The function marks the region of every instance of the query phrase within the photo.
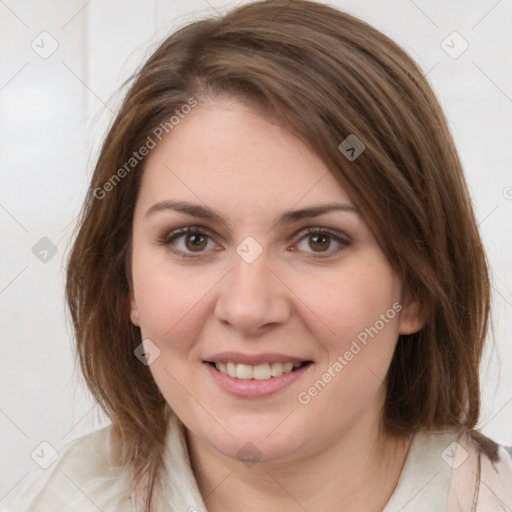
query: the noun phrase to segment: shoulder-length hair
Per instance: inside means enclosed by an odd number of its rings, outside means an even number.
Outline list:
[[[416,334],[400,336],[387,376],[383,427],[393,433],[449,428],[460,431],[474,429],[480,409],[479,367],[489,319],[490,297],[487,263],[458,154],[440,106],[420,67],[397,44],[363,21],[322,4],[300,0],[249,3],[219,17],[198,21],[181,28],[165,40],[134,76],[132,84],[102,146],[79,221],[77,235],[69,257],[66,296],[74,326],[78,360],[88,388],[111,420],[122,449],[122,462],[138,472],[146,465],[152,482],[160,467],[168,420],[165,401],[147,368],[134,355],[134,350],[141,342],[141,331],[130,322],[128,297],[131,289],[131,233],[134,209],[144,164],[130,160],[164,125],[170,133],[173,115],[192,100],[202,103],[226,94],[265,108],[323,159],[360,210],[389,261],[401,277],[407,299],[419,302],[426,323]],[[351,134],[364,143],[365,151],[352,162],[338,147]]]

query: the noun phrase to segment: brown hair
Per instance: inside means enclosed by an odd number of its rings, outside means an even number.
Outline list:
[[[413,432],[421,428],[432,430],[448,427],[461,432],[475,428],[480,409],[479,366],[488,325],[490,296],[487,264],[458,155],[439,103],[421,70],[397,44],[362,21],[330,7],[315,2],[278,0],[244,5],[219,18],[199,21],[178,30],[163,42],[134,77],[134,81],[104,141],[81,215],[77,236],[69,258],[66,292],[76,336],[78,358],[87,385],[110,419],[123,451],[121,462],[139,471],[147,464],[151,487],[158,470],[167,427],[166,404],[149,371],[132,353],[141,342],[141,331],[130,322],[129,311],[131,232],[134,209],[144,164],[135,167],[98,200],[98,192],[145,142],[154,129],[193,97],[205,102],[223,94],[249,101],[269,110],[283,125],[303,139],[326,163],[359,208],[392,266],[401,276],[407,297],[420,303],[426,323],[420,331],[400,338],[387,376],[387,394],[382,424],[390,432]],[[350,162],[337,146],[352,133],[365,144],[365,150],[357,159]]]

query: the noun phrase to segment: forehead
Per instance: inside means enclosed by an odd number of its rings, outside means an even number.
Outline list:
[[[231,210],[250,216],[269,211],[277,212],[302,203],[350,201],[348,195],[324,162],[299,139],[263,112],[232,100],[220,100],[201,105],[181,120],[147,157],[138,201],[147,207],[152,203],[166,200],[172,197],[207,203],[210,207],[224,211]]]

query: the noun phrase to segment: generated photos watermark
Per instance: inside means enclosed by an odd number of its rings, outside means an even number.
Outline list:
[[[380,315],[378,320],[371,326],[366,328],[357,335],[356,339],[352,340],[350,348],[340,355],[338,355],[336,359],[322,375],[319,379],[318,379],[306,390],[299,393],[297,397],[300,404],[305,405],[309,404],[313,398],[317,396],[354,358],[358,354],[367,346],[369,341],[375,337],[403,308],[401,304],[395,302],[386,312]]]
[[[198,103],[196,99],[191,96],[188,101],[175,111],[175,115],[173,115],[167,120],[159,124],[146,139],[144,143],[138,150],[133,152],[131,157],[100,187],[94,189],[93,194],[95,198],[101,200],[119,184],[156,146],[158,141],[162,141],[163,137],[171,132],[192,110]]]

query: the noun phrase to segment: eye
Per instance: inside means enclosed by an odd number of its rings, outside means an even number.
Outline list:
[[[342,248],[350,245],[350,242],[339,234],[323,228],[311,227],[301,233],[303,235],[298,244],[299,249],[308,252],[308,249],[312,249],[313,257],[318,258],[324,258],[333,256],[333,254],[338,253]],[[328,250],[334,241],[338,246],[333,250]],[[306,249],[300,248],[300,244],[305,242]]]
[[[215,246],[209,233],[202,229],[197,227],[185,227],[170,233],[163,238],[156,241],[160,244],[168,246],[170,251],[183,257],[187,257],[191,258],[195,257],[192,253],[203,253],[207,249],[210,241]]]
[[[164,237],[157,239],[157,242],[162,245],[168,246],[170,251],[184,258],[194,258],[194,252],[198,255],[216,247],[209,232],[203,228],[191,226],[172,231]],[[330,257],[339,252],[342,248],[350,245],[349,241],[338,233],[323,228],[311,227],[299,233],[300,239],[296,245],[301,251],[310,252],[314,258],[325,258]],[[333,243],[337,244],[335,249],[329,250]],[[297,249],[293,248],[290,250],[294,251]]]

